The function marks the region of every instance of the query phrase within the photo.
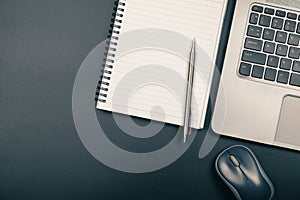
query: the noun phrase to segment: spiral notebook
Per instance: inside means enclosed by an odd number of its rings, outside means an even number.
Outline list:
[[[97,94],[97,108],[103,110],[179,125],[183,125],[184,104],[186,96],[186,82],[188,70],[189,55],[193,38],[197,41],[194,82],[191,110],[191,127],[198,129],[203,128],[209,96],[211,83],[223,20],[227,3],[227,0],[120,0],[116,5],[113,22],[107,49],[107,55]]]

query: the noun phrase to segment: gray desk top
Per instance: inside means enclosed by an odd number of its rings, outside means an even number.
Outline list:
[[[74,0],[61,1],[31,0],[24,1],[8,0],[0,0],[0,142],[0,198],[4,200],[25,199],[172,199],[232,199],[233,195],[216,175],[213,165],[216,157],[220,151],[231,145],[242,144],[251,148],[257,156],[276,188],[276,199],[296,199],[300,197],[299,183],[300,175],[300,154],[294,151],[223,137],[219,141],[211,153],[203,159],[199,159],[197,155],[204,137],[204,131],[199,131],[193,144],[181,158],[169,166],[161,170],[145,174],[129,174],[110,169],[93,158],[83,146],[76,132],[72,116],[71,99],[73,83],[78,69],[85,56],[101,41],[106,38],[113,4],[113,0],[90,0],[86,1]],[[110,123],[110,114],[106,113],[103,118],[106,123]],[[120,145],[131,147],[130,140],[124,139],[125,143]],[[119,142],[116,134],[111,136],[113,141]]]

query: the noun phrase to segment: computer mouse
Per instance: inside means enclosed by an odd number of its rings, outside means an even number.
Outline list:
[[[274,187],[270,180],[264,171],[259,162],[253,153],[250,149],[244,146],[239,145],[235,145],[224,150],[217,158],[215,163],[215,167],[218,174],[225,183],[232,191],[235,195],[237,199],[246,200],[265,200],[272,199],[274,192]]]

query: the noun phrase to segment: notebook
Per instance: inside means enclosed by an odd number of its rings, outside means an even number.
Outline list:
[[[195,68],[191,109],[191,120],[190,127],[198,129],[203,128],[209,97],[211,83],[223,20],[227,3],[227,0],[120,0],[116,5],[109,44],[102,77],[99,83],[96,107],[99,109],[163,122],[182,126],[184,119],[184,105],[186,96],[189,55],[193,39],[197,41]]]

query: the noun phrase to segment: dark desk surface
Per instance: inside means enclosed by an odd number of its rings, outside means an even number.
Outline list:
[[[300,173],[300,153],[284,149],[223,137],[219,141],[211,153],[205,158],[200,160],[197,155],[204,137],[204,131],[199,131],[194,142],[187,152],[176,162],[161,170],[145,174],[129,174],[110,169],[93,158],[83,146],[76,132],[72,116],[71,101],[72,89],[77,70],[85,57],[94,47],[106,37],[110,21],[113,0],[89,0],[85,1],[75,0],[29,0],[25,1],[9,0],[0,0],[0,178],[0,199],[6,200],[33,199],[104,199],[204,199],[232,199],[233,195],[216,175],[213,165],[216,157],[220,151],[231,145],[242,144],[251,148],[257,156],[276,188],[276,199],[299,199],[300,195],[299,185]]]

